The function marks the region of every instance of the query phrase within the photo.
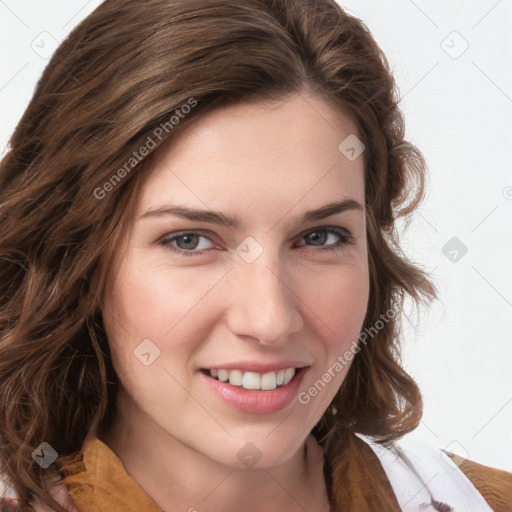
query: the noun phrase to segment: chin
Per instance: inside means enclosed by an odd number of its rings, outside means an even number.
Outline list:
[[[232,439],[228,442],[219,443],[219,446],[225,445],[223,449],[214,459],[230,467],[243,468],[251,469],[252,468],[259,469],[275,467],[285,463],[293,457],[302,446],[305,440],[298,435],[287,435],[288,442],[284,442],[283,437],[270,439],[267,433],[262,434],[261,430],[253,436],[249,435]]]

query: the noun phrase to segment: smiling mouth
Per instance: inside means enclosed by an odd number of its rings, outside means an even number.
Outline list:
[[[287,385],[296,375],[298,368],[289,368],[263,373],[249,371],[218,369],[202,369],[201,372],[210,377],[220,382],[227,383],[233,386],[243,388],[247,390],[254,390],[269,391],[277,389]]]

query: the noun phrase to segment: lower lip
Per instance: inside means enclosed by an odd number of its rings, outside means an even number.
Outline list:
[[[226,382],[221,382],[211,377],[200,371],[199,374],[210,390],[224,402],[240,412],[252,414],[270,414],[284,409],[292,403],[297,396],[300,386],[308,367],[305,367],[298,370],[290,382],[283,386],[270,391],[252,390],[247,390],[242,387],[233,386]]]

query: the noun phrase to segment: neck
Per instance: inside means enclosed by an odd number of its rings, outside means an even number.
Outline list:
[[[247,512],[267,511],[292,512],[308,510],[328,511],[329,507],[323,472],[323,451],[312,435],[308,436],[301,448],[286,462],[277,466],[265,468],[235,468],[218,462],[184,444],[163,430],[140,411],[135,419],[131,416],[129,422],[120,412],[123,408],[118,408],[118,416],[111,429],[102,435],[102,439],[118,456],[127,472],[144,490],[164,512],[185,511],[226,512],[243,510]]]

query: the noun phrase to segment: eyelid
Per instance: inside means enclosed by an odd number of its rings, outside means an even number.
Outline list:
[[[175,231],[167,233],[161,237],[158,241],[171,239],[190,234],[190,235],[203,236],[215,243],[213,239],[218,238],[213,232],[207,230],[195,229],[191,229],[187,230],[183,230]]]
[[[352,236],[351,232],[347,229],[339,226],[331,225],[323,225],[315,227],[303,231],[293,239],[301,238],[307,235],[316,231],[326,231],[330,233],[336,233],[343,234],[347,238],[351,238]]]
[[[188,230],[182,230],[174,232],[168,233],[164,235],[158,239],[157,243],[162,245],[166,242],[169,244],[176,239],[186,235],[192,235],[207,238],[213,245],[221,245],[215,240],[216,236],[213,232],[197,229],[192,229]],[[190,253],[195,252],[200,255],[201,251],[185,251]],[[205,251],[210,249],[206,249]]]

